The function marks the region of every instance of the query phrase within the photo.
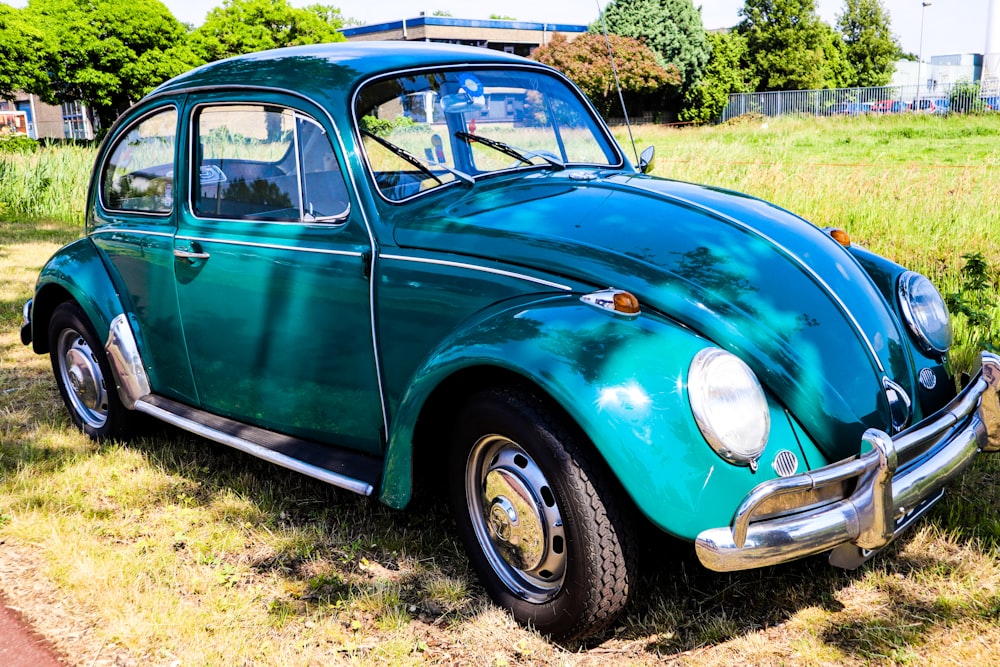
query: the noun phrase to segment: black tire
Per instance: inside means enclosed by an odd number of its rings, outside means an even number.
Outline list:
[[[480,580],[495,602],[511,611],[516,620],[558,640],[575,640],[601,631],[615,620],[629,600],[637,571],[635,538],[616,484],[577,427],[528,393],[511,389],[491,389],[473,395],[464,407],[454,431],[449,469],[450,501],[458,531]]]
[[[49,322],[48,337],[52,367],[60,393],[74,423],[91,438],[99,441],[126,436],[131,432],[134,414],[123,406],[119,398],[111,368],[102,344],[83,310],[74,302],[65,302],[56,307]]]

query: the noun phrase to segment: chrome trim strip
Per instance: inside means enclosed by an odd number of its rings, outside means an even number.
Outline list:
[[[152,236],[172,238],[176,235],[172,232],[155,232],[146,230],[106,225],[102,225],[99,229],[94,229],[89,232],[88,236],[94,236],[106,234],[123,233],[145,236]]]
[[[841,309],[869,350],[871,356],[880,372],[886,374],[885,369],[871,341],[853,314],[835,291],[814,269],[784,246],[771,237],[750,225],[709,206],[695,202],[673,194],[657,192],[659,196],[671,199],[724,220],[766,241],[783,253],[796,264],[820,286]]]
[[[136,402],[151,393],[150,383],[143,364],[136,340],[125,314],[119,314],[111,323],[105,349],[115,376],[119,397],[126,408],[135,410]]]
[[[983,351],[981,375],[942,410],[893,439],[874,428],[866,432],[862,442],[872,449],[856,458],[788,478],[772,479],[757,486],[746,496],[735,513],[732,526],[707,529],[696,537],[696,552],[703,565],[717,571],[731,571],[772,565],[852,544],[864,551],[858,560],[832,559],[833,564],[849,562],[856,566],[893,539],[898,531],[910,524],[914,512],[923,511],[946,486],[969,466],[979,452],[1000,450],[1000,356]],[[858,483],[853,495],[821,509],[750,523],[755,509],[770,498],[795,491],[808,490],[857,477]],[[917,458],[894,474],[901,458],[907,453],[917,452]],[[921,456],[924,450],[937,447],[932,456]]]
[[[282,250],[321,254],[356,257],[363,257],[363,252],[310,248],[312,247],[300,247],[276,244],[258,243],[215,238],[184,235],[176,235],[176,240],[193,241],[203,243],[213,243],[227,245],[259,248],[266,249]]]
[[[380,257],[387,259],[448,266],[495,274],[522,280],[565,291],[573,291],[570,286],[523,274],[478,265],[446,260],[386,254]]]
[[[153,405],[143,400],[139,400],[134,407],[138,411],[197,435],[244,452],[258,458],[330,484],[368,497],[373,491],[373,486],[366,482],[358,480],[321,468],[304,463],[298,460],[248,441],[211,428]]]

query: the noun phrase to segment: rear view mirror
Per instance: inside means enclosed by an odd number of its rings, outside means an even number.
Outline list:
[[[481,111],[486,108],[486,103],[484,87],[481,81],[475,76],[471,74],[463,74],[460,78],[461,86],[456,93],[441,96],[442,109],[447,113],[460,113],[470,111]]]

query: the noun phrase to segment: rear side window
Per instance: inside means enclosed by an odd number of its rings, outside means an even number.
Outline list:
[[[154,113],[138,121],[119,137],[111,149],[101,175],[101,200],[105,209],[112,210],[158,214],[169,214],[173,205],[174,164],[177,118],[176,109],[171,107]]]
[[[286,222],[307,222],[342,219],[349,210],[346,187],[330,142],[322,126],[313,119],[290,109],[264,105],[201,106],[195,113],[196,138],[192,194],[192,208],[198,217]]]

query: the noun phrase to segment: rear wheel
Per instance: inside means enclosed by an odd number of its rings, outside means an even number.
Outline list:
[[[51,362],[60,393],[69,411],[72,421],[90,437],[99,440],[126,435],[130,429],[133,414],[124,407],[118,396],[110,366],[103,348],[86,315],[78,305],[67,301],[56,308],[51,318],[48,331]]]
[[[627,603],[636,573],[635,540],[618,497],[618,490],[601,461],[595,458],[583,436],[572,424],[526,392],[496,388],[472,396],[458,421],[452,444],[450,480],[452,508],[459,532],[481,581],[495,602],[509,609],[517,620],[559,640],[574,639],[597,632],[611,624]]]

